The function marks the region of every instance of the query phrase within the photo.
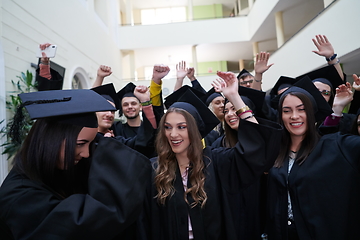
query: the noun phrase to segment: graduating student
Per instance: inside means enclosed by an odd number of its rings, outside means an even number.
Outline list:
[[[220,137],[224,135],[223,120],[224,122],[224,109],[225,99],[220,93],[216,92],[215,92],[214,88],[212,88],[202,97],[201,98],[212,112],[213,112],[220,122],[210,133],[206,135],[204,139],[205,145],[206,146],[210,146]]]
[[[103,137],[112,137],[121,142],[145,155],[146,156],[150,157],[154,156],[154,139],[157,125],[152,105],[150,104],[143,107],[143,120],[141,125],[137,131],[137,133],[135,136],[126,138],[122,135],[118,135],[118,132],[113,132],[112,128],[114,121],[115,111],[106,111],[96,112],[97,117],[98,121],[98,131],[96,141],[97,142]],[[114,87],[112,83],[108,84],[102,85],[91,89],[96,92],[105,98],[108,102],[114,106],[117,110],[120,109],[120,102]],[[134,96],[136,95],[138,99],[142,102],[148,102],[150,99],[150,94],[148,88],[145,86],[137,86],[133,91]]]
[[[96,113],[97,118],[98,122],[98,136],[115,137],[115,135],[112,129],[111,128],[114,122],[115,118],[115,111],[102,111]],[[116,94],[115,88],[114,87],[112,83],[107,84],[103,85],[90,89],[92,90],[99,94],[104,98],[112,105],[113,105],[116,111],[120,108],[120,102]]]
[[[115,239],[120,236],[124,230],[138,218],[144,198],[146,180],[150,177],[150,165],[148,159],[141,154],[110,138],[102,138],[92,156],[91,145],[97,133],[97,120],[95,112],[99,111],[114,110],[114,107],[98,94],[90,90],[57,90],[20,94],[23,103],[32,119],[36,119],[20,150],[14,158],[14,166],[0,188],[0,231],[1,239]],[[14,124],[12,128],[12,136],[16,138],[21,121],[23,109],[20,107],[14,119]]]
[[[325,135],[320,140],[315,125],[315,121],[323,119],[325,115],[329,115],[331,110],[326,102],[319,92],[308,79],[308,84],[301,87],[292,87],[285,91],[281,97],[279,103],[280,122],[284,125],[284,135],[281,145],[280,153],[273,168],[269,171],[268,206],[268,233],[269,239],[315,239],[319,240],[332,239],[358,239],[358,232],[360,208],[359,204],[360,198],[360,176],[359,171],[360,147],[360,136],[342,135],[338,133]]]
[[[209,239],[236,239],[236,227],[232,219],[226,192],[237,193],[241,187],[250,184],[272,165],[277,151],[281,129],[278,124],[267,122],[258,124],[251,112],[238,95],[238,83],[235,74],[219,72],[218,75],[225,80],[214,84],[234,105],[241,119],[239,130],[239,141],[234,148],[203,149],[201,138],[207,134],[218,122],[213,114],[191,91],[187,91],[174,102],[163,117],[159,125],[159,131],[156,143],[159,156],[151,160],[154,168],[152,181],[150,181],[147,196],[146,210],[142,219],[144,239],[168,240],[175,239]]]
[[[229,193],[228,197],[231,208],[231,216],[236,227],[237,239],[260,239],[261,234],[264,233],[264,228],[266,217],[266,174],[262,174],[260,178],[256,179],[253,183],[248,186],[241,188],[237,194]],[[238,131],[240,122],[240,118],[236,115],[236,110],[231,102],[227,101],[224,110],[225,118],[224,122],[225,134],[213,143],[212,147],[226,147],[230,148],[235,147],[238,141]],[[239,86],[239,92],[245,104],[251,108],[255,116],[258,117],[261,113],[265,92],[260,91],[253,89]]]
[[[138,98],[134,94],[134,90],[136,86],[130,82],[117,93],[118,98],[120,101],[119,117],[120,116],[124,115],[126,119],[125,123],[120,122],[122,121],[115,122],[113,128],[116,135],[120,135],[126,138],[135,137],[139,128],[141,124],[140,112],[142,109],[142,104]],[[151,104],[149,102],[145,104]]]

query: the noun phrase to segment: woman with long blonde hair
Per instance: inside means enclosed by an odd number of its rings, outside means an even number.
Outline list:
[[[169,107],[167,112],[160,121],[156,144],[158,157],[151,160],[154,169],[153,178],[149,186],[143,221],[144,227],[144,238],[160,240],[183,239],[236,239],[235,226],[230,214],[228,195],[224,192],[238,192],[240,188],[250,184],[262,174],[274,161],[278,153],[275,143],[280,140],[281,128],[278,124],[268,122],[259,124],[253,116],[252,112],[244,103],[239,96],[236,76],[232,73],[219,72],[218,75],[223,79],[213,83],[215,89],[222,92],[233,104],[237,110],[241,123],[239,129],[239,142],[232,148],[203,149],[201,139],[218,123],[212,112],[189,90]]]

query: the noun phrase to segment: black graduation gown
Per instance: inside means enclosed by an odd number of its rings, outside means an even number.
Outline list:
[[[143,131],[142,129],[141,131],[141,126],[139,127],[132,127],[125,123],[124,124],[120,121],[115,121],[117,122],[114,122],[111,128],[113,131],[115,136],[121,136],[127,139],[127,138],[131,138],[136,136],[139,132],[139,130],[142,135]],[[153,106],[153,110],[155,117],[156,124],[158,125],[164,113],[164,109],[163,105],[159,106]],[[150,123],[147,119],[145,114],[143,113],[142,112],[142,117],[144,121],[145,119]],[[140,125],[143,125],[143,121],[142,124]]]
[[[339,124],[335,126],[324,126],[323,123],[319,126],[319,133],[322,135],[339,132],[342,134],[346,134],[350,133],[352,129],[351,129],[353,124],[356,119],[356,115],[355,114],[351,114],[343,113],[343,117],[340,120]]]
[[[213,143],[219,138],[223,136],[224,136],[224,131],[222,127],[221,126],[220,124],[220,131],[213,130],[208,134],[204,137],[205,145],[206,146],[212,146]]]
[[[55,90],[61,90],[63,85],[63,77],[56,71],[50,68],[51,79],[48,79],[40,76],[39,73],[39,67],[36,71],[36,82],[38,91]]]
[[[292,202],[293,212],[295,222],[300,239],[304,240],[311,239],[321,240],[336,239],[359,239],[360,213],[360,161],[360,137],[353,135],[342,135],[338,133],[323,136],[313,151],[302,165],[294,164],[288,178],[290,194]],[[269,223],[269,240],[274,239],[287,239],[287,187],[286,180],[287,176],[286,167],[271,169],[268,180],[269,182]]]
[[[259,239],[264,232],[266,219],[266,206],[267,184],[267,175],[268,174],[264,173],[250,185],[241,189],[238,193],[234,194],[228,194],[229,203],[231,210],[231,215],[233,220],[236,227],[236,239],[243,240],[253,240]],[[224,135],[215,141],[210,147],[223,147]]]
[[[115,136],[122,136],[125,138],[130,138],[136,136],[138,131],[139,127],[132,127],[127,124],[127,122],[125,123],[120,122],[122,121],[115,121],[112,127]]]
[[[176,172],[176,179],[174,183],[175,192],[173,196],[168,199],[164,205],[158,204],[157,199],[153,199],[156,194],[156,189],[153,183],[153,178],[149,184],[147,192],[147,199],[141,225],[142,230],[140,239],[166,240],[170,240],[174,239],[181,240],[189,239],[188,232],[188,215],[190,215],[194,237],[195,240],[230,239],[236,239],[236,225],[231,216],[231,207],[229,199],[229,194],[238,194],[240,189],[251,184],[273,165],[279,149],[278,143],[281,137],[281,126],[267,121],[262,121],[267,124],[255,124],[245,120],[241,120],[239,132],[239,143],[233,148],[205,148],[203,154],[203,160],[206,167],[204,171],[206,177],[205,184],[205,188],[208,198],[206,205],[202,208],[198,206],[191,208],[187,205],[184,199],[184,191],[179,169]],[[187,196],[189,203],[193,202],[190,195]],[[157,159],[152,159],[154,165]],[[191,175],[191,169],[188,174]],[[187,186],[190,187],[190,181]]]
[[[266,95],[264,99],[263,105],[262,107],[262,111],[261,111],[265,118],[272,121],[277,122],[278,120],[278,113],[277,109],[274,109],[271,105],[271,99],[272,99],[270,95]]]
[[[155,143],[154,145],[157,129],[153,128],[150,122],[146,117],[144,113],[143,118],[143,120],[140,127],[138,127],[138,131],[136,135],[132,137],[127,138],[123,137],[125,136],[113,134],[115,135],[114,139],[137,151],[141,153],[147,157],[150,158],[155,156]],[[99,141],[102,138],[104,138],[104,134],[98,132],[95,139],[95,143]]]
[[[0,189],[0,233],[1,239],[49,239],[53,240],[74,239],[114,239],[117,235],[121,238],[121,232],[136,220],[140,213],[145,194],[146,180],[150,178],[151,168],[148,159],[139,153],[110,138],[104,138],[100,142],[93,156],[89,173],[87,194],[74,194],[64,199],[42,183],[30,180],[25,176],[20,174],[13,169],[8,175]]]

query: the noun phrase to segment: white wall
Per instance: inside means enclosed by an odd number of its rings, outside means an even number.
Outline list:
[[[360,8],[360,1],[354,0],[338,0],[323,12],[309,24],[306,26],[272,55],[269,61],[276,64],[268,70],[264,75],[265,81],[263,81],[263,90],[267,90],[271,88],[279,77],[282,75],[294,77],[318,68],[326,64],[325,59],[313,53],[316,48],[311,40],[315,35],[320,34],[326,35],[340,58],[344,55],[359,48],[360,46],[360,35],[358,23],[360,22],[360,15],[357,13]]]
[[[0,121],[4,120],[5,121],[1,124],[0,125],[0,129],[2,129],[5,125],[6,127],[6,110],[5,112],[6,106],[6,97],[5,84],[4,63],[3,50],[1,42],[0,43]],[[0,186],[6,176],[8,172],[8,166],[7,155],[5,155],[1,154],[4,150],[4,148],[0,146]],[[6,139],[1,136],[0,137],[0,145],[4,143]],[[0,28],[0,32],[1,34],[1,30]]]
[[[38,44],[48,42],[58,45],[57,56],[52,60],[66,68],[64,83],[64,89],[71,88],[72,77],[76,73],[81,73],[85,81],[85,87],[90,87],[95,79],[98,68],[102,63],[113,67],[113,74],[106,80],[114,82],[117,88],[121,88],[122,84],[121,54],[118,45],[118,34],[119,8],[117,0],[108,0],[103,2],[109,14],[103,21],[94,11],[94,0],[39,0],[35,1],[21,0],[0,0],[0,7],[0,120],[7,118],[5,112],[5,93],[14,90],[10,80],[17,80],[16,76],[27,70],[35,72],[31,67],[30,63],[38,63],[35,54]],[[0,156],[0,183],[7,172],[7,165],[6,156]],[[6,139],[0,139],[0,143]]]
[[[189,22],[185,22],[155,25],[123,26],[119,27],[119,32],[122,37],[120,40],[120,45],[121,49],[130,49],[145,48],[158,47],[182,45],[192,45],[208,43],[213,43],[236,42],[247,41],[249,38],[247,17],[235,17],[233,18],[229,18],[205,20],[201,20]]]
[[[54,59],[55,62],[66,68],[66,73],[64,81],[64,88],[71,88],[71,81],[76,69],[82,69],[88,74],[84,77],[89,81],[87,87],[91,86],[92,82],[95,78],[97,69],[100,64],[105,64],[113,67],[113,75],[108,78],[115,82],[119,82],[121,78],[121,55],[117,44],[117,29],[119,9],[117,9],[118,5],[116,0],[103,1],[111,16],[107,17],[107,22],[103,22],[101,18],[97,16],[94,10],[94,0],[90,0],[86,1],[82,0],[64,0],[60,1],[54,0],[40,0],[36,1],[16,0],[3,0],[2,9],[2,24],[3,26],[2,39],[4,45],[5,57],[7,88],[11,88],[9,81],[21,72],[30,69],[30,62],[37,62],[35,55],[35,51],[39,43],[48,42],[58,45],[57,55]]]

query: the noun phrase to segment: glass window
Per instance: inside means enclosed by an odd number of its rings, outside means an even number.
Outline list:
[[[76,75],[75,75],[72,80],[72,89],[81,89],[83,88],[80,80],[78,76]]]
[[[181,22],[186,21],[186,8],[184,7],[176,7],[172,8],[165,8],[149,9],[145,9],[141,10],[141,19],[142,25],[159,24],[169,23],[174,22]]]

